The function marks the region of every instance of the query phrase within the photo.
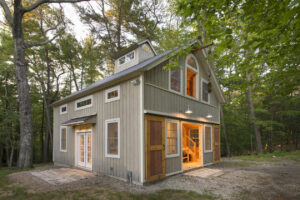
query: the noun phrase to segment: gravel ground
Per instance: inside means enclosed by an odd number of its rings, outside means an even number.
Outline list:
[[[28,171],[11,174],[9,177],[15,184],[21,184],[27,188],[29,192],[49,192],[59,190],[72,190],[99,187],[135,193],[146,192],[146,193],[153,192],[163,189],[174,189],[191,190],[200,193],[208,193],[213,194],[220,199],[260,199],[264,200],[273,199],[289,200],[300,199],[300,162],[289,160],[283,160],[276,162],[250,162],[254,164],[243,166],[238,165],[234,162],[230,162],[226,161],[216,165],[210,166],[209,168],[222,170],[224,174],[217,177],[202,178],[181,174],[168,177],[158,182],[144,186],[130,185],[120,180],[99,174],[96,176],[82,180],[57,186],[48,184],[48,183],[32,175]],[[47,166],[34,169],[34,171],[39,171],[58,167],[52,166]]]

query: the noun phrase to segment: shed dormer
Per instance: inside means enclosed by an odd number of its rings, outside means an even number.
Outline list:
[[[145,40],[132,45],[124,50],[119,52],[114,56],[115,60],[115,66],[114,73],[117,73],[134,66],[146,60],[147,59],[152,57],[156,55],[156,53],[154,49],[149,40]]]

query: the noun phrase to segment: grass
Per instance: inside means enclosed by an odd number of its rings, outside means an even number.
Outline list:
[[[9,174],[22,171],[15,168],[0,168],[0,200],[12,200],[16,199],[21,200],[47,200],[51,199],[60,200],[70,199],[75,200],[85,199],[90,200],[102,199],[115,200],[155,200],[164,199],[169,200],[173,199],[204,200],[209,200],[216,199],[216,197],[210,194],[199,194],[195,192],[182,190],[161,190],[157,192],[152,193],[148,193],[134,194],[127,192],[122,192],[106,188],[101,187],[101,185],[96,185],[88,189],[82,190],[63,191],[59,191],[43,193],[28,193],[26,189],[10,182],[8,178]]]
[[[293,160],[299,162],[300,162],[300,151],[288,152],[274,151],[276,152],[263,154],[244,156],[236,156],[231,158],[234,160],[253,161],[257,162],[270,161],[274,161],[289,160]]]

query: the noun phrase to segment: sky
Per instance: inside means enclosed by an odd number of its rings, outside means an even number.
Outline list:
[[[71,20],[71,22],[75,25],[70,25],[72,31],[75,35],[78,40],[82,40],[88,35],[89,31],[88,32],[88,27],[82,23],[81,22],[78,14],[70,3],[63,3],[65,4],[60,4],[63,6],[66,17]],[[0,9],[0,21],[2,22],[4,21],[4,17],[3,12],[1,6]],[[80,2],[82,3],[78,3],[78,5],[83,5],[87,3],[85,2]],[[2,25],[0,22],[0,29]],[[58,5],[54,5],[52,6],[56,6]]]

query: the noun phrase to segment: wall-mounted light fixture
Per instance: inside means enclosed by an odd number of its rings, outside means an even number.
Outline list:
[[[211,118],[214,117],[210,114],[207,114],[206,117],[207,118]]]
[[[137,85],[141,84],[140,83],[140,81],[137,77],[137,79],[131,80],[131,83],[136,86]]]
[[[188,107],[186,111],[185,112],[186,114],[190,114],[194,112],[190,109],[189,104]]]

